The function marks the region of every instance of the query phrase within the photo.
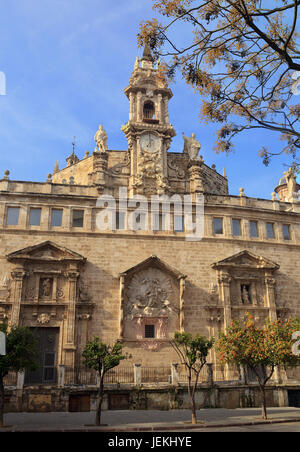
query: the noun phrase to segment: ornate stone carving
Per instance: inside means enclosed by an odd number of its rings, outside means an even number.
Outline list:
[[[37,323],[41,324],[42,325],[47,324],[49,323],[51,318],[49,314],[45,313],[40,314],[37,318]]]
[[[128,313],[129,318],[132,318],[137,315],[156,317],[163,315],[167,315],[173,308],[169,300],[172,293],[172,286],[170,278],[164,274],[161,270],[151,267],[145,270],[144,270],[133,276],[131,281],[127,290],[127,294],[129,302]]]
[[[174,158],[168,158],[168,167],[171,171],[169,172],[169,176],[174,177],[181,179],[183,179],[185,176],[185,171],[184,169],[179,167],[176,163],[176,159]]]
[[[165,192],[168,188],[168,182],[167,178],[163,174],[163,168],[160,157],[159,153],[152,154],[144,152],[141,152],[140,155],[137,174],[135,179],[134,188],[142,190],[146,194],[161,194]]]
[[[83,302],[87,302],[91,301],[91,296],[88,291],[88,286],[84,285],[81,280],[79,284],[79,301]]]

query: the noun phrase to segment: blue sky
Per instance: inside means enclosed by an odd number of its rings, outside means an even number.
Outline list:
[[[93,151],[95,145],[93,138],[99,124],[103,124],[108,136],[109,149],[126,149],[127,143],[120,126],[128,121],[129,109],[128,101],[122,90],[127,86],[133,68],[136,55],[141,55],[141,49],[137,49],[137,35],[140,21],[153,17],[152,0],[115,0],[111,2],[99,0],[11,0],[7,2],[0,1],[0,70],[6,75],[6,96],[0,96],[0,178],[6,169],[11,171],[11,179],[21,180],[45,181],[48,173],[53,171],[55,159],[59,161],[60,168],[65,167],[65,160],[72,151],[73,136],[76,136],[76,154],[82,159],[86,150]],[[177,133],[169,151],[180,152],[183,148],[182,131],[189,136],[193,131],[202,145],[201,153],[207,165],[215,164],[220,174],[225,166],[231,194],[238,195],[240,187],[244,187],[247,196],[270,199],[273,190],[290,160],[287,156],[277,158],[266,168],[256,153],[264,144],[275,152],[280,150],[281,143],[275,134],[257,130],[240,136],[236,143],[236,153],[228,156],[215,154],[212,149],[214,144],[216,127],[198,122],[200,98],[179,78],[172,88],[174,96],[170,103],[170,119]]]

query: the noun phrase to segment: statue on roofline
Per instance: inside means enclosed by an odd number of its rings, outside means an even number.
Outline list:
[[[182,133],[184,140],[184,146],[183,153],[188,154],[191,160],[193,160],[197,159],[201,146],[200,142],[196,139],[195,134],[196,133],[192,133],[191,137],[187,137],[184,133]]]
[[[102,125],[100,125],[98,130],[95,135],[94,139],[97,145],[97,146],[95,149],[96,152],[106,152],[107,150],[107,135]]]

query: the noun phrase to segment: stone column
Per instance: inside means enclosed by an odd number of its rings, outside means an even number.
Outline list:
[[[221,273],[218,280],[220,286],[221,292],[221,299],[223,303],[224,307],[224,329],[226,330],[230,324],[232,319],[231,314],[231,310],[230,291],[230,287],[231,277],[226,273],[221,272]]]
[[[172,363],[171,368],[172,384],[175,386],[177,386],[179,382],[178,367],[178,363]]]
[[[273,275],[267,273],[265,276],[265,280],[266,294],[267,305],[269,309],[269,317],[271,322],[276,321],[277,319],[277,314],[275,296],[275,289],[276,281]],[[277,383],[281,383],[283,379],[286,379],[286,372],[278,367],[276,367],[274,371],[274,377]]]
[[[122,274],[120,277],[120,307],[119,326],[119,336],[122,341],[124,338],[124,304],[125,284],[125,278]]]
[[[69,286],[68,289],[68,307],[66,315],[66,330],[65,335],[64,348],[66,355],[66,360],[64,364],[74,367],[75,359],[75,353],[76,349],[75,340],[76,305],[77,291],[77,282],[79,275],[77,268],[71,269],[65,275],[68,281]]]
[[[139,91],[137,94],[137,116],[136,120],[140,122],[143,120],[142,103],[141,101],[142,97],[142,93]]]
[[[270,320],[273,321],[277,320],[277,316],[275,298],[275,282],[276,284],[275,278],[270,275],[266,274],[265,278],[266,294],[267,305],[269,309]]]
[[[142,378],[141,377],[141,364],[134,364],[134,383],[136,386],[141,385]]]
[[[168,104],[169,100],[167,96],[165,96],[164,99],[164,114],[165,124],[169,124],[169,108],[168,110],[169,105]]]
[[[0,205],[0,227],[1,229],[4,225],[5,209],[5,205],[6,204],[2,203]]]
[[[213,386],[213,365],[212,363],[208,363],[206,364],[207,368],[207,383],[211,386]]]
[[[129,97],[130,110],[129,113],[129,120],[132,121],[134,120],[134,104],[133,106],[134,101],[134,97],[133,92],[130,92]]]
[[[65,365],[61,364],[58,367],[58,387],[64,387],[65,375]]]
[[[22,296],[23,280],[26,273],[22,267],[19,267],[14,270],[13,270],[11,274],[12,278],[12,301],[11,322],[10,321],[11,326],[17,326],[19,325],[19,321],[21,305]]]
[[[180,311],[179,315],[180,331],[182,334],[184,331],[184,294],[185,290],[186,282],[185,280],[186,276],[182,276],[180,279]]]
[[[21,371],[17,373],[16,393],[16,402],[17,408],[19,412],[23,411],[22,409],[23,391],[25,375],[25,371]]]
[[[162,96],[163,95],[159,94],[157,96],[157,120],[158,118],[160,125],[163,121],[162,114]]]
[[[230,286],[231,278],[228,273],[221,272],[220,276],[219,276],[218,280],[220,287],[221,299],[223,303],[224,307],[224,330],[226,331],[230,324],[232,319],[231,313],[230,290]],[[227,379],[229,380],[230,378],[230,370],[228,364],[226,364],[225,367],[225,374]]]

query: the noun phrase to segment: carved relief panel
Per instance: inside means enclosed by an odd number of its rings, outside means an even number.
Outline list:
[[[121,312],[120,333],[121,339],[128,341],[139,341],[142,346],[150,350],[156,350],[165,341],[169,340],[173,333],[180,328],[181,298],[183,297],[183,293],[180,288],[180,274],[171,272],[169,267],[166,267],[156,256],[151,258],[122,275],[124,288],[121,292]]]

